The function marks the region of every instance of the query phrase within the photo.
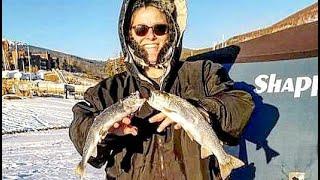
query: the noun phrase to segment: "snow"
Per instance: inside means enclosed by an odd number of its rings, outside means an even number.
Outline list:
[[[54,98],[50,97],[45,98],[41,97],[32,97],[34,98],[18,99],[14,100],[2,99],[2,134],[10,133],[15,132],[32,131],[44,129],[56,128],[69,127],[73,117],[72,108],[77,101],[73,99]]]
[[[2,135],[2,179],[71,179],[80,179],[75,173],[75,167],[81,161],[81,157],[74,147],[69,138],[68,129],[61,129],[59,130],[53,130],[32,132]],[[86,169],[86,179],[105,179],[104,167],[98,169],[94,168],[89,164]]]
[[[71,99],[55,98],[49,97],[45,98],[41,97],[28,98],[17,100],[2,99],[2,179],[80,179],[75,173],[75,167],[81,161],[81,156],[76,150],[69,138],[68,128],[72,120],[72,106],[79,100]],[[100,169],[93,168],[89,164],[86,169],[86,179],[105,179],[104,166]],[[57,129],[41,131],[40,130],[51,128],[65,128],[63,129]],[[13,133],[15,132],[24,132],[22,133]]]

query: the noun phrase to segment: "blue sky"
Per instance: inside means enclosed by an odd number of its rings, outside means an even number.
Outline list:
[[[2,37],[7,39],[25,42],[34,45],[75,55],[80,57],[99,60],[105,60],[110,57],[118,56],[121,50],[118,35],[118,17],[122,1],[118,0],[79,0],[75,1],[71,0],[2,0]],[[216,42],[237,35],[271,25],[300,10],[311,5],[318,1],[312,0],[231,0],[227,1],[209,0],[188,0],[188,19],[187,28],[184,37],[183,46],[187,48],[199,48],[212,46]]]

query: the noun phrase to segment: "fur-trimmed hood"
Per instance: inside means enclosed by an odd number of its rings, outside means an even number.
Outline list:
[[[141,69],[149,65],[143,62],[145,61],[134,53],[135,49],[130,45],[129,37],[129,33],[131,18],[132,13],[135,6],[143,4],[152,3],[156,4],[158,8],[161,8],[166,14],[172,27],[173,31],[172,37],[169,46],[161,57],[160,63],[157,64],[157,66],[166,70],[165,76],[163,76],[160,82],[162,83],[165,78],[169,73],[169,72],[179,60],[182,48],[182,44],[183,34],[185,30],[186,26],[187,18],[187,8],[185,0],[124,0],[122,5],[121,12],[119,18],[119,35],[121,43],[122,49],[124,55],[127,68],[130,73],[138,78],[146,81],[152,83],[152,82],[141,73]]]

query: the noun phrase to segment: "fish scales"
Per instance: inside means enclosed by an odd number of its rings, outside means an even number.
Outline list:
[[[96,157],[97,153],[97,144],[108,134],[108,130],[117,122],[121,121],[125,117],[129,116],[140,108],[147,99],[141,98],[140,99],[140,95],[138,91],[134,92],[126,98],[108,107],[95,118],[88,132],[82,155],[82,159],[76,168],[76,172],[82,180],[84,177],[85,169],[87,162],[91,156]]]
[[[243,166],[244,164],[241,160],[233,156],[226,153],[223,148],[216,134],[210,124],[198,110],[198,109],[186,100],[178,96],[168,93],[161,91],[155,90],[157,91],[151,91],[151,96],[147,101],[150,106],[160,111],[169,117],[173,121],[179,124],[187,133],[192,140],[194,140],[201,145],[201,158],[205,158],[211,155],[213,155],[217,158],[219,165],[222,178],[225,179],[227,178],[233,169]]]
[[[197,120],[201,118],[202,118],[202,116],[197,109],[194,108],[188,105],[190,104],[185,100],[181,98],[178,99],[174,99],[176,100],[172,102],[171,103],[174,109],[180,109],[181,113],[184,114],[188,114],[189,116],[193,116],[188,119],[188,120],[192,122],[193,123],[197,124],[198,122]],[[192,108],[181,108],[181,104],[185,104],[186,107],[190,107]]]

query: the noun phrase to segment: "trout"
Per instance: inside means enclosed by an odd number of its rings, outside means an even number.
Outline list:
[[[85,172],[85,168],[90,157],[90,156],[97,157],[97,144],[106,137],[107,133],[108,135],[108,130],[117,122],[121,121],[125,117],[131,115],[141,107],[146,100],[145,98],[140,98],[140,94],[137,90],[136,92],[121,100],[105,109],[102,113],[95,118],[92,125],[89,130],[87,135],[85,144],[83,148],[82,159],[76,168],[76,173],[83,179]]]
[[[213,154],[217,158],[219,165],[221,177],[225,179],[229,176],[232,170],[240,167],[245,164],[239,159],[225,152],[219,139],[207,120],[205,118],[199,111],[198,109],[186,100],[182,98],[172,94],[155,90],[157,91],[151,91],[151,94],[147,101],[148,104],[155,109],[160,111],[183,128],[192,141],[195,140],[201,147],[201,158],[203,159]]]

